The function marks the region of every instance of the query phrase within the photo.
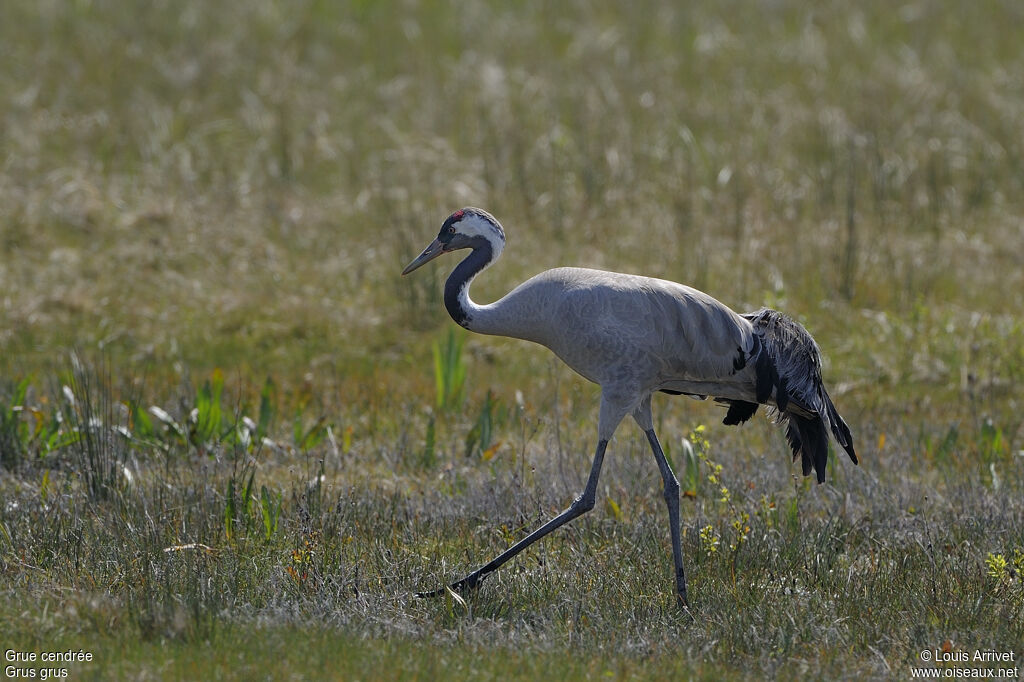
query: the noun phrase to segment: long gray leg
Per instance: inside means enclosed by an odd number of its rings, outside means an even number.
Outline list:
[[[686,582],[681,549],[680,504],[680,485],[670,466],[654,430],[650,410],[650,398],[648,397],[634,412],[633,417],[644,430],[651,447],[664,483],[664,497],[668,509],[677,595],[680,605],[688,609],[689,607]]]
[[[457,591],[475,588],[485,577],[534,543],[554,530],[594,508],[598,483],[605,453],[610,438],[628,410],[621,407],[621,403],[606,392],[602,392],[598,431],[599,439],[587,483],[583,493],[574,500],[569,507],[495,558],[463,578],[449,585],[450,588]],[[432,591],[417,593],[417,597],[435,597],[445,593],[447,588],[443,587]]]
[[[654,430],[650,429],[646,433],[664,482],[664,497],[667,505],[670,525],[673,557],[675,567],[677,595],[682,605],[688,608],[687,588],[682,558],[680,520],[680,485],[669,464]]]
[[[569,507],[489,562],[463,578],[448,586],[453,590],[458,591],[475,588],[482,579],[537,541],[556,529],[592,509],[595,505],[597,486],[608,440],[599,440],[587,484],[582,494],[574,499]],[[418,597],[434,597],[445,593],[447,589],[443,587],[429,592],[416,593]]]

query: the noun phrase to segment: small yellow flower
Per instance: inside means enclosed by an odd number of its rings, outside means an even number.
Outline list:
[[[700,537],[702,546],[707,555],[710,556],[716,552],[720,543],[720,539],[714,529],[711,525],[707,525],[700,530]]]
[[[1006,571],[1008,563],[1005,557],[1001,554],[997,554],[989,553],[986,559],[987,572],[990,577],[997,580],[1003,580],[1006,576]]]

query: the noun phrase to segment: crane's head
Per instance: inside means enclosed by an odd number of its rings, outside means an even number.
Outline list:
[[[505,235],[499,222],[491,215],[482,209],[471,207],[467,207],[456,211],[445,220],[436,239],[416,258],[403,270],[402,275],[406,275],[432,260],[445,253],[467,248],[490,251],[488,262],[492,262],[500,255],[505,243]]]

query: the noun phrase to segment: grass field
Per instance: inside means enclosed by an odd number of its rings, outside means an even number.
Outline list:
[[[1016,1],[811,2],[455,3],[417,1],[248,3],[9,0],[0,5],[0,639],[6,676],[57,669],[79,679],[796,679],[909,679],[922,654],[1014,653],[1015,663],[943,663],[943,667],[1010,669],[1024,656],[1024,10]],[[682,398],[656,398],[657,427],[684,488],[683,527],[693,620],[675,609],[669,536],[659,476],[641,431],[625,423],[608,451],[598,507],[514,560],[464,599],[417,600],[412,593],[462,576],[564,507],[582,488],[595,442],[598,392],[538,346],[454,330],[439,289],[455,259],[398,277],[454,208],[482,205],[503,221],[509,240],[503,259],[474,286],[475,299],[489,302],[540,269],[572,264],[654,275],[700,287],[736,309],[775,306],[805,323],[826,353],[825,381],[856,437],[862,466],[833,456],[825,486],[799,478],[781,434],[761,417],[739,429],[721,426],[722,409]]]

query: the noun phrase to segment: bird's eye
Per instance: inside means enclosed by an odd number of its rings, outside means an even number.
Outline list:
[[[455,233],[455,229],[454,226],[449,226],[447,230],[447,231],[449,234],[453,234]]]

